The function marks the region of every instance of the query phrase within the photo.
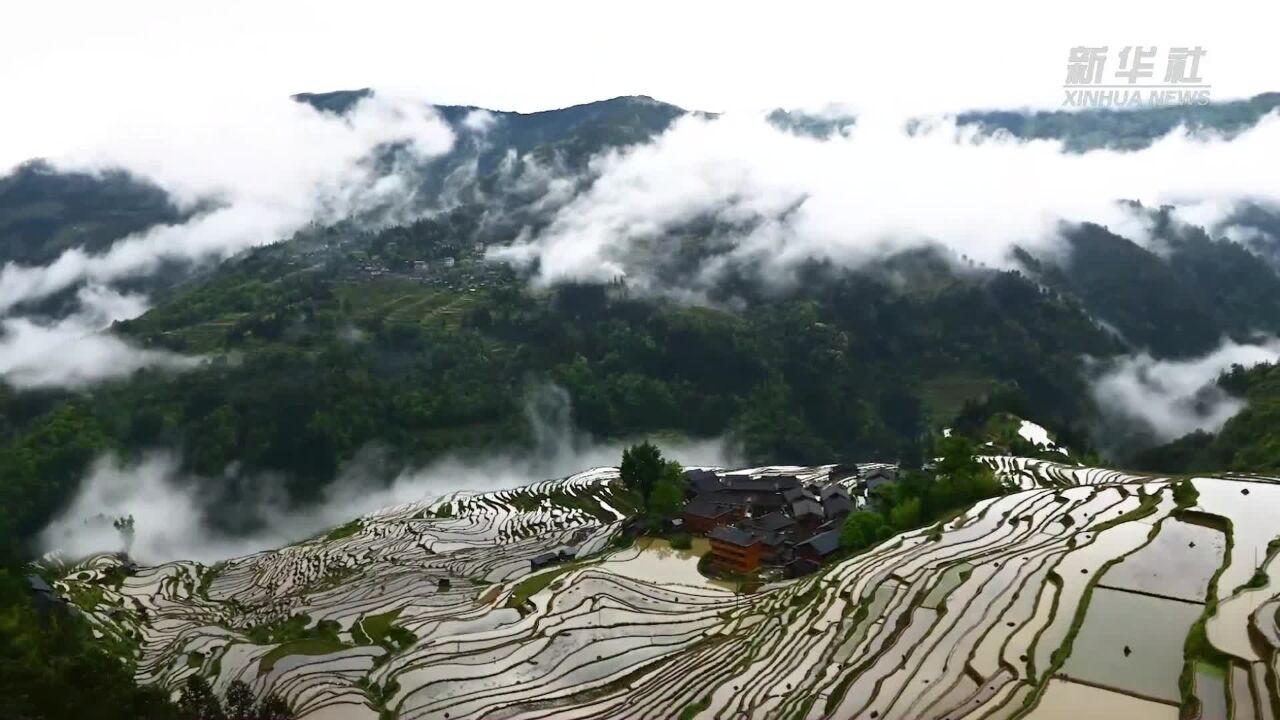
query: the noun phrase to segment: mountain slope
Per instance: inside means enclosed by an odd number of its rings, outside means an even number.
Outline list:
[[[1159,108],[1129,109],[1098,109],[1025,112],[1007,111],[981,111],[961,113],[957,117],[957,124],[973,127],[983,133],[1006,132],[1018,138],[1062,140],[1069,151],[1080,152],[1103,148],[1135,150],[1147,147],[1158,138],[1182,126],[1190,133],[1232,135],[1253,126],[1259,119],[1280,107],[1280,93],[1262,93],[1249,99],[1198,105],[1177,105]]]
[[[412,167],[423,207],[447,206],[458,200],[499,203],[513,190],[510,176],[525,170],[530,162],[561,174],[582,173],[589,159],[605,151],[648,141],[662,132],[687,112],[679,107],[641,96],[626,96],[564,108],[530,113],[489,110],[472,106],[435,105],[430,107],[454,130],[457,140],[453,151],[424,163],[413,162],[392,148],[383,159],[387,167],[402,173]],[[372,92],[363,90],[295,95],[295,99],[325,112],[344,114]]]
[[[753,455],[799,460],[862,453],[894,458],[923,430],[922,393],[913,383],[950,375],[976,379],[968,397],[979,395],[996,380],[1012,381],[1069,420],[1081,410],[1066,412],[1081,392],[1072,370],[1078,354],[1107,354],[1117,347],[1074,306],[1048,295],[1015,274],[989,273],[927,291],[902,292],[870,272],[810,284],[808,290],[746,300],[751,312],[687,307],[668,301],[627,297],[619,288],[568,285],[548,294],[529,291],[514,277],[492,269],[470,251],[450,267],[433,265],[425,272],[362,269],[370,260],[334,253],[322,268],[287,273],[308,249],[288,245],[260,250],[118,329],[143,343],[186,352],[242,353],[239,365],[216,365],[172,381],[154,377],[98,391],[103,401],[141,413],[150,404],[161,416],[180,419],[171,425],[190,452],[203,456],[215,434],[199,428],[218,412],[233,430],[250,424],[280,430],[274,440],[239,431],[198,470],[211,475],[233,459],[270,470],[301,472],[296,459],[283,464],[266,458],[345,459],[363,442],[378,439],[398,449],[426,448],[458,426],[511,433],[521,389],[531,377],[560,384],[570,393],[578,422],[594,435],[615,436],[672,429],[703,436],[739,427]],[[315,435],[327,402],[348,409],[332,416],[341,450],[322,445],[261,454],[278,441],[291,448]],[[225,402],[194,406],[182,399],[206,384],[221,386]],[[358,329],[365,339],[355,344],[341,338],[342,327]],[[765,421],[774,411],[792,419],[785,430]],[[397,231],[397,254],[416,248]],[[941,421],[965,396],[938,407]],[[297,419],[276,418],[277,408],[288,406]],[[422,401],[401,409],[405,392]],[[296,401],[279,396],[295,390]]]
[[[854,272],[816,260],[795,269],[795,284],[782,288],[745,262],[696,299],[646,296],[622,283],[530,287],[513,268],[487,260],[487,251],[549,222],[540,191],[513,190],[512,174],[524,163],[563,167],[577,190],[593,181],[585,159],[657,135],[685,111],[641,96],[537,113],[503,113],[453,105],[437,108],[459,135],[456,149],[420,175],[426,218],[398,227],[369,226],[361,218],[303,230],[285,241],[253,250],[180,285],[157,290],[150,313],[116,326],[115,333],[141,346],[206,356],[208,363],[180,377],[150,370],[77,394],[8,392],[2,395],[0,519],[30,536],[67,502],[93,457],[110,450],[129,460],[160,446],[182,455],[182,468],[217,501],[230,504],[248,481],[227,477],[227,468],[282,477],[292,501],[312,501],[362,449],[383,448],[391,469],[412,466],[453,451],[476,452],[533,442],[521,409],[532,389],[554,384],[567,391],[578,425],[595,436],[615,438],[662,431],[698,436],[733,435],[753,459],[798,462],[858,458],[918,461],[922,436],[962,411],[1008,411],[1035,421],[1083,446],[1094,415],[1081,360],[1147,349],[1159,357],[1189,357],[1255,331],[1280,330],[1280,282],[1265,261],[1232,244],[1171,221],[1166,210],[1149,211],[1153,241],[1139,244],[1095,225],[1070,229],[1066,257],[1022,257],[1025,272],[993,271],[928,247],[881,258]],[[664,236],[653,254],[657,279],[684,280],[723,249],[733,224],[720,217],[696,217]],[[1136,138],[1170,114],[1138,112],[1105,126],[1115,138]],[[298,96],[323,112],[348,112],[365,92]],[[164,200],[141,191],[127,216],[138,229],[158,215]],[[798,133],[838,131],[799,113],[774,116]],[[48,232],[29,242],[28,256],[49,258],[60,245]],[[64,218],[100,218],[111,204],[87,202]],[[1254,117],[1252,110],[1219,109],[1226,116]],[[1185,107],[1187,119],[1208,112]]]
[[[0,179],[0,264],[15,262],[27,265],[44,265],[53,261],[64,251],[78,247],[88,253],[100,252],[122,237],[158,224],[180,222],[187,215],[178,210],[164,190],[121,171],[108,171],[98,174],[59,171],[39,161],[24,164]]]
[[[1038,258],[1019,249],[1017,257],[1038,281],[1080,300],[1092,315],[1102,320],[1137,350],[1147,350],[1157,357],[1186,357],[1203,355],[1218,347],[1225,337],[1244,342],[1261,333],[1280,333],[1280,277],[1267,261],[1234,242],[1225,239],[1213,240],[1201,228],[1175,223],[1167,208],[1150,214],[1152,223],[1151,236],[1141,245],[1100,226],[1086,223],[1063,232],[1069,251],[1063,260],[1055,257]]]
[[[1188,473],[1227,469],[1244,472],[1274,472],[1280,469],[1280,365],[1263,364],[1248,369],[1236,366],[1219,378],[1218,385],[1245,403],[1240,412],[1229,419],[1218,433],[1195,432],[1170,443],[1136,452],[1131,462],[1133,466],[1160,472]]]

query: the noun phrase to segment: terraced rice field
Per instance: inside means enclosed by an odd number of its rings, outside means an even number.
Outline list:
[[[863,553],[833,562],[814,576],[769,584],[750,594],[700,576],[696,556],[705,546],[679,552],[657,540],[621,547],[611,542],[631,507],[611,468],[495,493],[459,494],[369,514],[325,537],[209,567],[183,562],[145,568],[121,581],[108,581],[115,557],[99,556],[70,569],[59,588],[83,601],[100,635],[135,649],[139,680],[175,688],[191,673],[204,673],[220,691],[235,678],[282,693],[307,718],[785,718],[1175,718],[1194,692],[1206,717],[1276,719],[1280,595],[1267,516],[1277,517],[1280,488],[1271,478],[1195,478],[1196,502],[1176,502],[1174,480],[1003,456],[988,461],[1019,490],[981,503],[941,527],[905,532]],[[533,572],[531,557],[565,547],[563,563]],[[824,477],[831,467],[752,469]]]

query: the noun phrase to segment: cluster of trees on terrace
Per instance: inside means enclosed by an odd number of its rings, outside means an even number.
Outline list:
[[[948,437],[939,438],[935,446],[937,457],[928,470],[909,469],[902,472],[897,482],[881,486],[874,491],[866,509],[856,510],[847,517],[841,529],[841,545],[845,550],[858,551],[880,542],[897,533],[948,519],[957,512],[981,500],[1002,494],[1008,490],[994,475],[992,468],[979,460],[975,443],[965,436],[954,433]]]
[[[204,679],[194,675],[183,689],[177,702],[172,701],[168,691],[158,686],[138,686],[133,679],[134,663],[129,649],[110,646],[94,638],[88,624],[73,611],[55,606],[38,609],[34,603],[23,559],[9,554],[0,557],[0,717],[16,720],[63,720],[77,717],[86,720],[291,720],[295,716],[286,701],[273,694],[258,700],[245,683],[232,683],[224,700],[216,697]]]
[[[293,720],[295,714],[286,701],[272,692],[261,699],[256,698],[248,684],[240,680],[232,681],[228,686],[224,698],[219,698],[206,679],[198,675],[191,675],[182,688],[177,702],[178,720]]]
[[[647,531],[660,531],[663,521],[678,517],[685,504],[686,481],[683,469],[677,461],[665,459],[658,447],[646,441],[624,449],[619,469],[620,479],[624,486],[640,498],[641,519]]]
[[[87,626],[69,613],[43,613],[34,606],[21,561],[11,556],[0,565],[0,717],[24,720],[61,720],[65,718],[84,718],[88,720],[179,720],[177,709],[161,690],[135,686],[130,666],[94,640]]]

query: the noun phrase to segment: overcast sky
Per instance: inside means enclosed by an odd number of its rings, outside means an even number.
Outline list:
[[[34,3],[9,3],[0,22],[0,92],[4,98],[4,132],[0,134],[0,167],[34,155],[52,155],[93,142],[96,126],[132,127],[137,116],[182,118],[190,107],[217,108],[221,102],[290,93],[371,86],[434,101],[529,111],[628,94],[646,94],[691,108],[717,110],[779,106],[814,106],[829,102],[930,111],[987,106],[1058,105],[1069,47],[1086,44],[1111,45],[1203,46],[1209,52],[1201,72],[1219,99],[1280,88],[1273,38],[1280,4],[1269,2],[1106,2],[770,3],[767,7],[738,2],[385,2],[119,2],[44,0]]]

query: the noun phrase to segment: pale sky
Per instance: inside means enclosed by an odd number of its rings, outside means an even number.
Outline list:
[[[45,0],[36,3],[10,3],[0,14],[0,82],[5,118],[0,164],[86,142],[95,124],[128,124],[136,115],[172,113],[176,123],[190,106],[215,107],[238,99],[370,86],[439,102],[529,111],[630,94],[645,94],[692,108],[716,110],[837,103],[931,111],[990,106],[1059,105],[1068,49],[1076,45],[1111,45],[1202,46],[1209,52],[1201,71],[1218,99],[1280,89],[1274,42],[1280,2],[935,2],[888,3],[604,2],[394,2],[390,1],[216,2]]]

